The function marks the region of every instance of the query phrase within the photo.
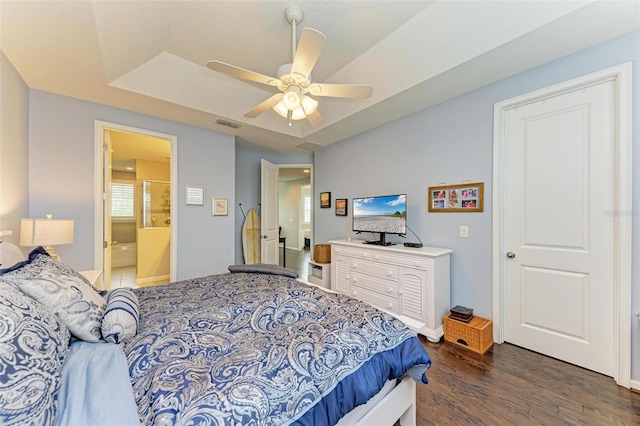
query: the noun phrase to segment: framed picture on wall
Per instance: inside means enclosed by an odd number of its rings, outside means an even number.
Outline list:
[[[215,216],[227,216],[228,214],[228,199],[226,198],[213,198],[212,203],[212,215]]]
[[[320,194],[320,207],[323,208],[330,208],[331,206],[331,192],[323,192],[321,193]]]
[[[470,183],[432,187],[429,187],[428,212],[483,212],[483,182],[476,183]]]
[[[335,202],[335,212],[336,216],[347,216],[347,210],[348,200],[346,199],[336,199]]]

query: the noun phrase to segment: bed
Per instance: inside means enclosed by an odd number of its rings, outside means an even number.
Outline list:
[[[300,281],[287,270],[270,265],[235,265],[226,273],[136,290],[119,290],[100,295],[79,273],[49,257],[42,249],[33,251],[27,260],[8,266],[12,261],[1,262],[4,243],[0,245],[0,315],[10,326],[0,331],[0,423],[125,425],[224,424],[286,425],[381,424],[415,424],[415,383],[427,383],[425,373],[431,362],[417,336],[399,320],[364,303]]]

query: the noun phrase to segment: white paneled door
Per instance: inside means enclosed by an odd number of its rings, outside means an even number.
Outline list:
[[[568,92],[556,94],[509,110],[505,113],[504,218],[504,341],[512,343],[610,376],[614,376],[615,221],[611,219],[615,208],[615,145],[616,129],[615,81],[609,80]]]

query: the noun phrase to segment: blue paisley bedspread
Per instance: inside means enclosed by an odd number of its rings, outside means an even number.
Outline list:
[[[265,274],[228,273],[136,290],[140,303],[140,332],[124,346],[141,423],[147,425],[284,425],[293,423],[314,425],[335,424],[344,414],[366,401],[381,389],[386,381],[408,373],[426,383],[425,371],[430,365],[430,359],[414,333],[397,319],[370,306],[347,296],[329,293],[287,277]]]

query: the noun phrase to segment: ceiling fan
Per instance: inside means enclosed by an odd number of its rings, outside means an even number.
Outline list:
[[[296,50],[296,24],[303,19],[303,10],[297,6],[288,6],[285,11],[285,16],[292,28],[292,63],[283,65],[277,70],[277,77],[273,77],[214,60],[209,61],[207,65],[210,69],[227,75],[236,78],[264,84],[278,89],[283,93],[277,93],[244,114],[248,118],[254,118],[272,108],[280,115],[289,120],[289,126],[292,126],[292,120],[300,120],[306,118],[312,126],[318,126],[324,121],[317,109],[318,101],[310,96],[366,99],[372,95],[373,87],[366,85],[336,84],[315,83],[311,82],[311,72],[316,63],[327,38],[319,31],[309,28],[303,28]]]

